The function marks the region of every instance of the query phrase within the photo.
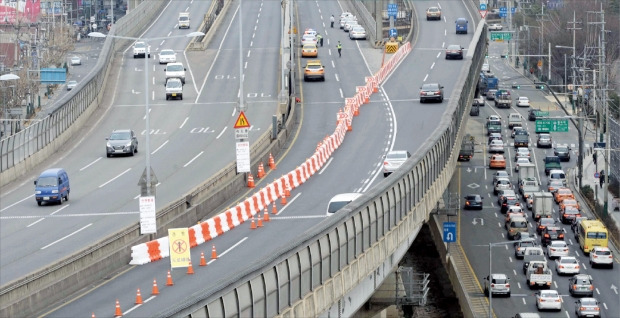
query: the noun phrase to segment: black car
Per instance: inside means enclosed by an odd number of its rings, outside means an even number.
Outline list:
[[[481,210],[483,207],[483,197],[477,194],[471,194],[464,197],[465,198],[465,202],[464,209],[476,209]]]
[[[561,227],[555,226],[548,226],[542,231],[541,236],[541,242],[542,246],[546,246],[553,240],[564,240],[564,234]]]
[[[543,217],[545,218],[540,218],[537,223],[537,227],[536,230],[539,235],[549,226],[554,226],[555,224],[555,219],[554,219],[550,217]]]
[[[515,196],[508,196],[504,197],[501,203],[500,213],[505,214],[507,211],[509,206],[520,206],[520,203],[517,197]]]
[[[535,121],[539,116],[536,115],[540,112],[540,109],[530,108],[528,112],[528,120],[531,121]]]
[[[464,48],[459,45],[449,45],[446,50],[445,60],[446,59],[463,59],[463,49]]]
[[[480,111],[479,110],[479,106],[475,105],[471,108],[469,115],[470,113],[470,116],[479,116]]]
[[[555,157],[556,156],[560,158],[560,161],[570,161],[570,152],[571,148],[566,145],[558,145],[554,150]]]
[[[574,219],[581,216],[580,212],[576,207],[572,206],[566,206],[563,212],[562,210],[560,214],[561,222],[564,224],[571,224]]]
[[[129,129],[121,129],[119,130],[114,130],[108,138],[106,138],[106,149],[107,157],[110,157],[114,155],[127,155],[132,156],[138,152],[138,141],[136,136],[133,130]]]
[[[443,102],[443,86],[437,83],[427,83],[422,86],[420,92],[420,103],[423,103],[428,100],[434,100],[439,102]]]

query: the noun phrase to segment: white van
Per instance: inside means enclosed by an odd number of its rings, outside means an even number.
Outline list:
[[[566,176],[565,172],[563,170],[553,169],[555,170],[550,170],[548,180],[548,184],[549,184],[554,180],[558,180],[562,181],[563,185],[565,186],[567,185]]]
[[[363,193],[344,193],[334,196],[329,202],[327,207],[326,216],[330,216],[351,202],[360,197]]]
[[[166,80],[170,79],[171,78],[178,78],[181,80],[182,84],[185,84],[185,73],[186,69],[184,68],[183,64],[179,62],[174,62],[176,63],[169,63],[166,65],[165,72],[165,76]]]

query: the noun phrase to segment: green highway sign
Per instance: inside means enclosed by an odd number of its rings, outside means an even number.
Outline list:
[[[547,117],[549,116],[549,112],[547,111],[537,111],[536,114],[537,117]]]
[[[500,32],[492,31],[490,37],[491,40],[494,41],[507,41],[511,40],[511,35],[513,35],[509,32]]]
[[[535,129],[536,133],[553,132],[568,132],[569,128],[568,119],[537,119],[535,123]]]

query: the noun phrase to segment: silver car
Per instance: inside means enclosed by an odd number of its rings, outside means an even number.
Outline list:
[[[520,147],[516,149],[515,156],[515,161],[516,161],[520,158],[526,158],[531,162],[530,150],[528,148],[524,147]]]
[[[353,28],[349,33],[349,38],[352,39],[366,39],[366,33],[365,29],[361,26],[359,25],[357,25],[353,27]]]
[[[495,273],[497,274],[492,274],[489,280],[489,276],[485,277],[484,282],[484,292],[487,297],[489,294],[496,295],[505,295],[510,297],[511,293],[509,281],[511,280],[504,274]]]
[[[106,149],[107,157],[110,157],[114,155],[127,155],[132,156],[138,152],[138,141],[136,136],[133,130],[129,129],[121,129],[119,130],[114,130],[108,138],[106,138]]]
[[[537,143],[537,147],[540,148],[544,147],[549,148],[553,147],[552,146],[552,139],[550,134],[546,133],[542,133],[538,135]]]
[[[600,308],[599,301],[591,297],[579,298],[575,303],[575,314],[579,317],[600,317]]]
[[[78,83],[74,80],[71,80],[67,82],[67,90],[71,90],[76,87]]]
[[[499,190],[504,190],[513,189],[512,185],[509,179],[507,178],[500,178],[502,179],[498,179],[494,186],[494,194],[498,195]]]
[[[411,157],[411,155],[408,151],[402,150],[394,150],[389,152],[385,157],[383,168],[384,177],[386,177],[390,174],[398,169],[407,159]]]
[[[493,140],[489,143],[489,147],[488,152],[491,153],[504,153],[504,145],[503,141],[499,140]]]
[[[176,54],[174,50],[168,49],[164,49],[160,51],[159,56],[159,64],[175,63],[177,59],[176,58]]]
[[[81,65],[81,61],[80,57],[76,56],[74,56],[70,58],[70,62],[72,66],[75,65]]]

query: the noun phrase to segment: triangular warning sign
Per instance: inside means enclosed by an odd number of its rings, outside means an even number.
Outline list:
[[[481,10],[479,11],[482,19],[484,19],[486,16],[488,11],[486,10]]]
[[[241,111],[235,123],[234,128],[249,128],[250,126],[249,122],[243,111]]]

